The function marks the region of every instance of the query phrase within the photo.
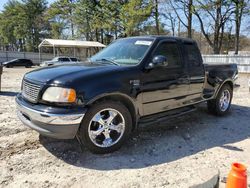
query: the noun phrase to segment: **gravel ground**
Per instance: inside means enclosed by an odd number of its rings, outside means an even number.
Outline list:
[[[36,132],[26,127],[16,118],[14,97],[20,90],[21,79],[26,72],[32,69],[17,68],[12,69],[4,69],[2,77],[2,90],[0,97],[0,187],[124,187],[168,187],[172,188],[179,187],[183,188],[191,186],[193,182],[201,177],[200,169],[218,169],[222,180],[227,175],[231,167],[231,163],[235,161],[241,162],[249,166],[250,164],[250,93],[248,90],[248,82],[250,75],[240,74],[239,81],[241,88],[234,95],[233,103],[231,111],[229,115],[225,117],[216,117],[208,114],[205,104],[199,105],[198,110],[187,115],[169,121],[161,125],[154,125],[147,127],[141,127],[121,150],[111,154],[101,155],[94,155],[87,151],[81,151],[76,140],[59,140],[42,137]],[[221,182],[219,186],[224,188],[225,184]]]

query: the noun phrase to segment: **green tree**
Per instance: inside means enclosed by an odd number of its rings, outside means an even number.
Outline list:
[[[26,40],[27,44],[26,45],[27,50],[30,51],[37,51],[40,40],[41,32],[46,28],[46,24],[44,24],[44,13],[47,8],[47,1],[45,0],[23,0],[23,4],[22,6],[23,12],[22,10],[19,14],[20,19],[23,19],[23,28],[27,29]]]
[[[10,47],[14,50],[20,50],[37,51],[38,46],[43,35],[48,26],[43,18],[44,11],[46,10],[47,0],[24,0],[20,2],[15,0],[10,0],[4,7],[3,11],[0,15],[0,35],[4,44],[8,47],[6,48]]]
[[[151,16],[153,7],[153,3],[152,1],[136,0],[131,0],[129,1],[123,5],[120,11],[121,27],[123,28],[125,36],[131,36],[136,35],[138,30],[142,25],[144,21],[145,21]]]
[[[10,48],[17,48],[18,46],[17,47],[18,42],[16,36],[16,28],[17,24],[16,24],[18,12],[18,10],[21,5],[18,1],[14,0],[10,0],[4,7],[4,11],[0,14],[0,36],[2,40],[2,42],[6,50],[10,50]],[[22,23],[18,22],[18,26],[19,25]],[[7,18],[9,19],[6,19]]]
[[[50,6],[46,14],[46,18],[51,22],[53,34],[54,36],[58,36],[59,34],[58,32],[62,31],[66,29],[70,31],[71,35],[71,38],[74,38],[75,36],[74,18],[76,3],[78,2],[75,0],[57,0]]]
[[[74,16],[74,20],[76,24],[77,28],[77,33],[78,37],[82,37],[82,34],[85,36],[83,37],[87,39],[85,40],[94,40],[94,36],[93,36],[95,24],[95,20],[94,18],[97,13],[98,15],[97,8],[97,2],[92,0],[79,0],[76,5],[75,13]]]

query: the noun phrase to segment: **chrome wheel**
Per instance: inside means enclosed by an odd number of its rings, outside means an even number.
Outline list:
[[[221,95],[219,102],[220,108],[221,111],[225,112],[228,108],[230,104],[231,96],[229,90],[224,90]]]
[[[88,129],[88,134],[90,138],[90,139],[96,146],[105,148],[106,147],[110,147],[116,144],[122,137],[124,133],[125,129],[125,121],[123,115],[118,111],[114,109],[110,108],[107,108],[100,111],[94,115],[89,124]]]

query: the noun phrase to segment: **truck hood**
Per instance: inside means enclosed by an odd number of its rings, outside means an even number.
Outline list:
[[[43,68],[40,68],[30,72],[25,75],[24,78],[25,79],[36,82],[43,83],[52,84],[56,84],[60,85],[61,84],[66,85],[72,82],[77,79],[87,78],[94,77],[94,76],[107,73],[121,69],[123,69],[123,66],[109,65],[103,64],[81,63],[77,63],[77,64],[52,66]]]

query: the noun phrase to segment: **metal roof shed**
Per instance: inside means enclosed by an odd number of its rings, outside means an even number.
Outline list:
[[[53,52],[54,58],[56,55],[56,48],[73,48],[74,50],[74,57],[75,55],[75,49],[78,48],[96,48],[94,47],[100,48],[104,48],[105,46],[105,45],[99,42],[93,41],[84,41],[70,40],[52,39],[45,39],[39,44],[38,49],[39,47],[39,58],[41,55],[41,48],[44,47],[51,47],[53,48]]]

